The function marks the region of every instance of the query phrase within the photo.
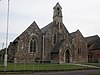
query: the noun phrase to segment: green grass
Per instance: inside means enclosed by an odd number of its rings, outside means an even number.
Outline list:
[[[62,71],[75,70],[79,70],[83,69],[81,70],[86,69],[90,69],[88,67],[84,67],[70,64],[18,64],[8,63],[7,70],[8,71],[26,71],[24,70],[32,71],[30,70],[39,71]],[[0,71],[3,71],[4,69],[3,65],[1,68],[0,66]]]
[[[20,64],[8,63],[7,69],[6,72],[2,72],[4,71],[4,66],[1,67],[0,65],[0,72],[1,70],[0,74],[24,74],[28,73],[28,74],[33,72],[34,71],[70,71],[77,70],[81,70],[94,69],[92,68],[79,66],[71,64]],[[3,65],[3,64],[2,63],[2,65]]]

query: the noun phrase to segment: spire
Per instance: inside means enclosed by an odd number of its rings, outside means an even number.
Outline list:
[[[53,21],[60,22],[62,22],[62,8],[58,2],[54,7],[53,10],[54,8],[53,17]]]

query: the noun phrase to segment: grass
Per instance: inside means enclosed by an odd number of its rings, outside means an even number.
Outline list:
[[[8,63],[7,70],[8,71],[62,71],[75,70],[80,70],[83,69],[81,70],[85,69],[89,69],[91,68],[79,66],[70,64],[18,64]],[[0,71],[3,71],[4,69],[3,65],[1,68],[0,66]]]
[[[92,69],[94,68],[85,67],[71,64],[30,64],[26,63],[24,64],[20,64],[8,63],[7,69],[5,73],[4,70],[4,66],[1,66],[4,64],[1,64],[0,69],[0,74],[24,74],[28,73],[28,74],[33,72],[36,71],[34,72],[41,71],[68,71],[79,70],[83,70]]]

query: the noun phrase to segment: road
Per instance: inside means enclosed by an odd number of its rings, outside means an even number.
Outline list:
[[[81,75],[94,74],[100,74],[100,70],[83,70],[81,71],[73,71],[61,72],[35,72],[31,74],[3,74],[6,75]]]

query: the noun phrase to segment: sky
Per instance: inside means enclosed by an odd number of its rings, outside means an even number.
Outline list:
[[[9,9],[10,9],[9,18],[9,29],[8,42],[8,46],[10,41],[11,42],[24,31],[28,27],[34,22],[32,21],[36,21],[36,22],[40,29],[41,28],[42,28],[54,20],[52,18],[53,16],[53,7],[57,4],[55,3],[59,2],[62,8],[63,20],[63,22],[67,29],[70,33],[76,31],[78,29],[80,30],[84,37],[86,37],[94,35],[99,35],[100,37],[100,0],[10,0],[10,4]],[[6,33],[7,29],[6,27],[7,25],[7,6],[8,0],[0,0],[0,49],[4,48],[5,46]],[[3,45],[4,42],[4,47]]]

